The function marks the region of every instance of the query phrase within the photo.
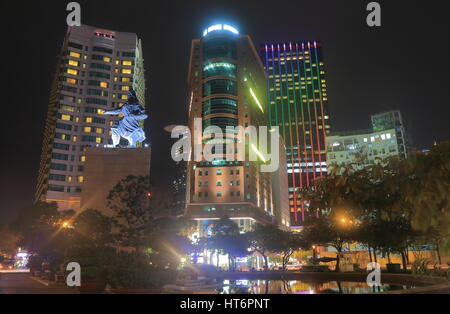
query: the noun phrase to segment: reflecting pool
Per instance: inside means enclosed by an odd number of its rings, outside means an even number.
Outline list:
[[[222,294],[362,294],[386,292],[389,291],[410,289],[415,287],[399,285],[385,284],[380,287],[371,288],[364,282],[351,282],[345,281],[341,282],[335,281],[319,282],[292,280],[285,281],[281,280],[225,280],[223,285],[225,286],[217,291]]]

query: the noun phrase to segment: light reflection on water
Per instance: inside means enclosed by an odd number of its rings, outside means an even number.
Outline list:
[[[219,291],[222,294],[363,294],[385,292],[389,291],[410,289],[414,287],[409,286],[386,284],[380,287],[371,288],[366,283],[360,282],[339,282],[335,281],[323,282],[310,282],[294,280],[289,281],[277,280],[227,280],[224,282],[225,286]]]

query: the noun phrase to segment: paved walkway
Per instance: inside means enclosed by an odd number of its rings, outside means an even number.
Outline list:
[[[67,287],[63,286],[47,286],[40,283],[31,279],[29,273],[23,274],[20,273],[16,274],[0,274],[0,294],[80,294],[76,289],[71,289]]]

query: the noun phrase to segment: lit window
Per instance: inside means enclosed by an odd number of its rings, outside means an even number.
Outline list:
[[[76,58],[80,58],[81,56],[81,54],[74,52],[70,52],[70,56]]]
[[[69,69],[71,68],[67,69],[67,73],[73,75],[78,75],[78,71],[73,69]]]
[[[69,60],[68,64],[72,66],[78,67],[79,66],[79,62],[74,60]]]
[[[96,128],[96,133],[99,134],[103,134],[103,129],[101,128]]]
[[[67,182],[71,183],[72,181],[72,177],[70,176],[67,177]]]
[[[86,156],[81,156],[80,160],[81,162],[85,162],[86,160]]]
[[[132,64],[132,62],[130,61],[123,61],[123,65],[126,66],[131,66]]]
[[[121,99],[123,100],[127,100],[128,99],[127,95],[123,94],[122,96],[121,94]]]
[[[100,82],[100,87],[104,88],[108,88],[108,83],[106,82]]]
[[[79,176],[78,178],[78,182],[81,183],[85,182],[84,181],[84,177],[83,176]]]
[[[64,115],[64,113],[61,117],[62,120],[67,121],[71,121],[71,116],[69,115]]]
[[[132,70],[130,69],[122,69],[122,73],[125,74],[132,74]]]
[[[124,91],[129,91],[130,90],[130,86],[121,86],[121,90]]]
[[[126,77],[122,77],[121,80],[122,82],[126,82],[127,83],[131,81],[130,78]]]
[[[107,57],[103,57],[103,61],[106,62],[111,62],[111,58]]]
[[[96,143],[98,144],[102,143],[102,138],[98,137],[96,139]]]
[[[391,134],[386,134],[386,138],[389,139],[393,138],[392,137]]]
[[[84,120],[86,120],[86,123],[92,123],[93,122],[93,118],[92,117],[88,117]]]
[[[84,127],[84,132],[89,133],[93,130],[92,129],[91,127]]]
[[[72,78],[67,78],[66,81],[71,84],[76,84],[77,82],[77,80]]]
[[[77,142],[77,136],[73,136],[73,142]]]

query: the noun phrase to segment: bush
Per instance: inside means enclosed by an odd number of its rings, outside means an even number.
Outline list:
[[[120,252],[117,256],[116,264],[109,268],[107,279],[107,282],[114,288],[143,289],[161,287],[167,284],[176,282],[176,272],[164,269],[157,268],[151,265],[150,264],[148,256],[144,254]]]

